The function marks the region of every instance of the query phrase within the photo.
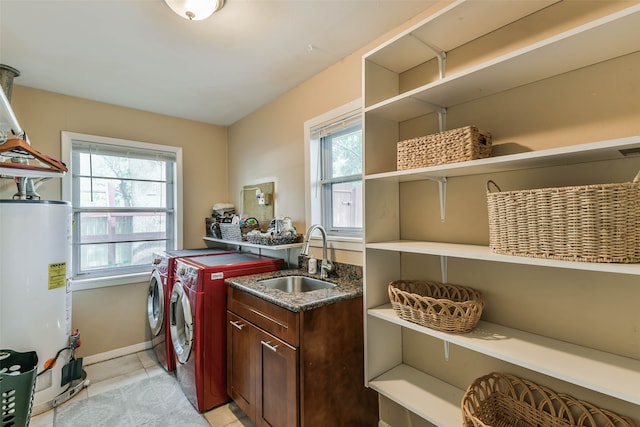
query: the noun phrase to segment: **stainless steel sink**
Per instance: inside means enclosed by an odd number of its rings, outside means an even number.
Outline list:
[[[260,280],[260,283],[268,287],[290,293],[300,293],[323,289],[331,288],[336,286],[335,284],[321,280],[305,276],[285,276],[268,279]]]

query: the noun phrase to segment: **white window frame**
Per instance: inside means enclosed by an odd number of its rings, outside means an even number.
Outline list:
[[[307,227],[316,224],[322,224],[323,217],[322,212],[322,184],[318,179],[320,162],[318,158],[320,139],[312,137],[312,130],[320,126],[338,122],[342,118],[351,116],[356,113],[361,114],[362,110],[362,99],[360,98],[304,122],[304,133],[305,141],[304,145],[305,169],[305,216]],[[362,251],[363,236],[350,236],[330,234],[326,237],[330,243],[330,247],[343,250]],[[314,240],[319,239],[314,234]],[[313,247],[317,245],[312,242]]]
[[[61,154],[62,160],[70,170],[62,179],[62,200],[72,202],[73,177],[72,150],[73,141],[84,141],[99,144],[108,144],[123,147],[170,152],[175,154],[176,160],[176,170],[174,180],[174,216],[175,244],[176,248],[182,247],[183,237],[183,225],[182,166],[182,148],[144,142],[62,131],[61,136]],[[137,283],[149,281],[150,272],[113,275],[81,279],[72,278],[72,290],[82,290]],[[149,265],[151,266],[151,259]]]

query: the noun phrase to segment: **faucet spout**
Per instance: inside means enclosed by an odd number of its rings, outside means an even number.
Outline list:
[[[328,273],[333,270],[333,266],[332,262],[328,259],[327,252],[327,236],[326,231],[322,225],[318,224],[314,224],[308,229],[303,248],[301,251],[301,255],[308,256],[310,241],[311,236],[315,230],[319,230],[321,234],[323,243],[322,250],[322,259],[320,271],[320,278],[325,280],[328,276]]]

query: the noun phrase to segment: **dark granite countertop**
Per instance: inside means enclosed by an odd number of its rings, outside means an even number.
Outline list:
[[[262,285],[259,281],[270,278],[294,275],[298,275],[319,278],[319,274],[313,275],[308,274],[305,269],[292,269],[230,278],[225,281],[230,286],[242,290],[294,312],[300,312],[313,309],[343,300],[359,297],[363,292],[361,267],[349,268],[345,269],[344,265],[338,271],[337,277],[331,277],[325,280],[336,284],[336,287],[300,293],[288,293]]]

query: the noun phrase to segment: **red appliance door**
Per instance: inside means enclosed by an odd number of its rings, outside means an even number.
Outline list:
[[[193,345],[194,331],[194,327],[191,306],[188,296],[180,282],[176,282],[173,288],[170,301],[170,330],[173,347],[178,361],[184,364],[189,358]]]

